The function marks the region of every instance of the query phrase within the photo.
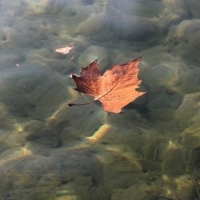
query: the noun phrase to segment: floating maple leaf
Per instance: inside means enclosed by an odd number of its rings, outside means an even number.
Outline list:
[[[136,90],[141,82],[137,77],[139,70],[138,66],[141,58],[141,57],[121,65],[114,65],[111,69],[107,70],[101,77],[98,64],[96,60],[87,66],[88,67],[83,68],[79,77],[72,73],[72,77],[75,82],[77,86],[76,90],[81,93],[87,94],[93,97],[94,99],[93,101],[83,104],[79,104],[69,103],[68,106],[79,105],[83,105],[88,104],[94,101],[99,100],[103,105],[104,110],[110,112],[116,113],[120,113],[122,108],[129,103],[133,101],[138,97],[144,94],[146,92],[140,92],[136,91]]]
[[[70,51],[71,50],[75,47],[72,45],[71,45],[63,48],[58,48],[54,51],[56,52],[64,54],[68,54]]]

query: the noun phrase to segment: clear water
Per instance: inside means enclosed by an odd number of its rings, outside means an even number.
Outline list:
[[[39,0],[0,0],[0,7],[0,181],[0,200],[167,200],[196,200],[200,199],[200,77],[200,0]],[[134,59],[142,55],[139,78],[143,80],[139,90],[148,92],[125,107],[122,114],[107,113],[103,111],[101,104],[97,103],[79,107],[68,107],[67,102],[86,102],[74,89],[75,85],[71,77],[72,72],[78,74],[80,70],[97,58],[102,72],[116,64],[120,64]],[[66,55],[54,51],[59,48],[68,46],[75,46]]]

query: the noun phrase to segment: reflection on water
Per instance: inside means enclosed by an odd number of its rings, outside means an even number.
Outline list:
[[[187,1],[153,0],[53,0],[49,1],[21,0],[16,1],[2,0],[0,4],[0,118],[0,200],[126,200],[195,200],[200,199],[200,133],[199,121],[200,97],[199,39],[200,35],[200,0]],[[102,72],[116,63],[120,64],[134,59],[139,56],[143,56],[140,66],[139,78],[143,80],[141,87],[147,93],[126,107],[123,114],[115,114],[105,113],[99,103],[92,104],[80,107],[68,107],[67,103],[84,101],[83,97],[73,90],[74,84],[70,77],[71,72],[77,73],[95,59],[99,60]],[[67,55],[59,54],[54,50],[71,45],[75,46]]]

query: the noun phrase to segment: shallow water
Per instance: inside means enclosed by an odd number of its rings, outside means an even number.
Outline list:
[[[48,0],[19,0],[15,1],[3,0],[0,3],[0,146],[0,200],[152,200],[200,200],[200,110],[200,0],[159,0]],[[139,91],[148,91],[123,109],[123,114],[104,113],[100,102],[78,107],[69,107],[66,103],[73,102],[77,103],[88,101],[88,97],[83,97],[72,89],[76,86],[71,78],[71,72],[78,74],[82,69],[97,58],[102,72],[116,64],[121,64],[141,56],[139,77],[142,81]],[[55,51],[59,48],[68,47],[74,47],[66,55]]]

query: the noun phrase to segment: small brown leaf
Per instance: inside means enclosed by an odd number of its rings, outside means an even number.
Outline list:
[[[58,48],[54,51],[56,52],[64,54],[68,54],[70,51],[71,50],[75,47],[72,45],[70,46],[69,46],[62,48]]]

